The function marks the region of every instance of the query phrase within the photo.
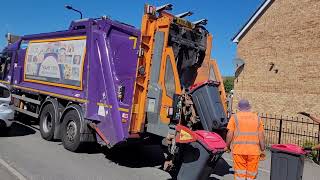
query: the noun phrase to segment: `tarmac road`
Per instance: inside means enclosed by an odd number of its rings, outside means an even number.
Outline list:
[[[7,169],[7,167],[5,167],[2,165],[0,165],[0,175],[1,179],[6,180],[19,180],[18,178]]]
[[[164,159],[162,152],[160,147],[155,145],[127,147],[121,148],[115,153],[111,153],[94,146],[91,151],[84,153],[75,153],[65,150],[61,142],[49,142],[42,139],[37,126],[29,126],[19,123],[14,123],[10,132],[6,135],[1,135],[0,140],[0,158],[6,162],[23,176],[27,179],[34,180],[119,180],[123,180],[128,179],[133,180],[168,179],[172,178],[169,174],[159,169]],[[13,179],[7,171],[0,167],[0,178],[8,176],[4,179]]]
[[[157,145],[135,145],[119,148],[113,153],[104,149],[92,146],[91,150],[84,153],[75,153],[65,150],[61,142],[49,142],[41,138],[39,131],[38,126],[32,125],[32,126],[19,123],[14,123],[9,134],[0,135],[0,180],[95,180],[160,180],[171,179],[170,175],[160,169],[164,159],[162,149]],[[214,172],[208,180],[233,180],[232,159],[230,153],[225,153],[218,163]],[[305,160],[303,180],[317,180],[320,176],[319,166],[312,162]],[[260,163],[258,180],[269,180],[270,174],[271,154],[267,151],[267,160]]]
[[[0,161],[4,161],[14,172],[10,174],[5,168],[0,168],[0,180],[4,177],[7,177],[2,180],[17,180],[17,175],[23,178],[18,178],[20,180],[110,180],[160,180],[171,179],[170,175],[159,168],[163,163],[164,159],[162,149],[157,145],[132,145],[128,147],[117,148],[113,153],[104,149],[92,146],[86,153],[75,153],[65,150],[61,142],[50,142],[42,139],[39,130],[39,126],[35,125],[28,125],[17,122],[13,124],[11,131],[7,134],[0,135]],[[231,163],[231,158],[227,154],[225,159],[220,159],[214,173],[209,179],[214,180],[224,179],[229,180],[233,179]],[[268,178],[259,178],[262,180],[270,178],[266,176]]]

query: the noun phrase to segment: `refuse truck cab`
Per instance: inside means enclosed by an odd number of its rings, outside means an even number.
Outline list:
[[[146,5],[142,21],[141,31],[132,26],[105,17],[76,20],[72,22],[67,30],[55,32],[21,36],[7,46],[2,52],[1,65],[1,82],[7,84],[11,89],[15,111],[20,115],[24,114],[39,119],[41,137],[47,140],[61,139],[65,148],[71,151],[78,151],[87,142],[97,142],[111,148],[117,144],[132,138],[139,138],[151,135],[155,135],[164,139],[163,144],[168,146],[169,158],[167,162],[174,164],[183,153],[180,146],[193,142],[199,142],[209,154],[203,157],[207,158],[212,157],[213,147],[204,145],[208,138],[217,136],[208,134],[204,136],[196,133],[197,130],[203,130],[209,133],[223,129],[227,123],[222,79],[217,67],[213,67],[210,57],[212,37],[205,27],[207,20],[203,19],[195,22],[191,22],[185,19],[191,12],[174,15],[167,12],[172,9],[171,3],[160,7]],[[213,70],[216,78],[211,78]],[[204,75],[201,79],[198,74]]]

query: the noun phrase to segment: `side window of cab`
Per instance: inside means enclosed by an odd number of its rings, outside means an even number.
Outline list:
[[[10,70],[11,65],[11,61],[13,54],[12,52],[5,52],[1,54],[0,59],[0,80],[5,80],[5,79],[7,76]]]

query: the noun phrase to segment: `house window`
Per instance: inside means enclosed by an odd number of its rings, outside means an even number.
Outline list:
[[[171,63],[170,58],[168,55],[166,59],[166,64],[165,79],[165,83],[166,95],[172,98],[173,98],[174,95],[176,90],[175,89],[175,81],[174,77],[173,68]]]
[[[0,98],[6,98],[10,97],[10,93],[8,89],[0,86]]]

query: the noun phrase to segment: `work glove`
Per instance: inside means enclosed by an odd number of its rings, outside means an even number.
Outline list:
[[[310,117],[310,114],[305,112],[299,112],[296,114],[300,114],[305,116]]]

